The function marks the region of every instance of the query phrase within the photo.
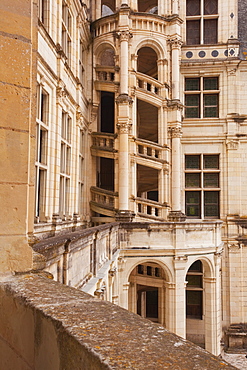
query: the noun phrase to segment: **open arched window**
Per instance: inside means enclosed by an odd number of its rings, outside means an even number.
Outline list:
[[[186,278],[187,283],[186,292],[186,318],[202,319],[203,313],[203,267],[202,262],[199,260],[192,264],[187,273]]]
[[[138,0],[138,11],[140,12],[144,12],[148,13],[157,14],[158,12],[158,0]]]
[[[110,0],[106,1],[102,1],[101,4],[101,16],[103,17],[108,16],[112,14],[114,14],[115,10],[115,0]]]
[[[157,55],[157,54],[152,48],[148,47],[142,47],[138,52],[137,69],[138,71],[156,79],[158,79]]]

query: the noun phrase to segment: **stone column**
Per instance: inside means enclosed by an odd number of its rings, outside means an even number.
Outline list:
[[[178,0],[172,0],[172,14],[178,14]]]
[[[119,189],[118,188],[119,196],[119,216],[124,216],[130,215],[129,208],[129,178],[130,174],[129,154],[129,131],[131,126],[129,122],[129,117],[130,113],[129,110],[132,100],[129,96],[125,95],[121,95],[117,98],[118,110],[118,124],[117,124],[119,135],[119,155],[118,159]]]
[[[181,40],[177,37],[176,37],[170,40],[171,47],[172,63],[172,99],[175,100],[179,100],[180,98],[179,90],[180,86],[179,82],[180,78],[180,53],[182,44]]]
[[[124,94],[128,95],[128,71],[129,55],[128,50],[129,44],[129,40],[132,36],[132,34],[127,30],[123,30],[118,33],[118,36],[120,40],[120,67],[121,65],[120,72],[120,95]]]
[[[169,216],[170,220],[177,221],[184,221],[185,217],[181,210],[181,142],[182,132],[180,126],[175,126],[170,129],[171,135],[171,147],[172,151],[171,158],[172,171],[171,176],[171,206],[172,210]]]
[[[175,278],[174,311],[174,332],[183,338],[186,338],[186,301],[185,296],[186,298],[185,290],[186,292],[185,272],[185,268],[187,261],[187,256],[175,256],[174,259]]]
[[[118,171],[119,175],[119,190],[118,188],[119,196],[119,212],[116,218],[120,221],[130,221],[132,218],[131,213],[129,210],[129,178],[130,174],[129,167],[130,167],[129,160],[129,133],[131,125],[130,122],[130,106],[133,102],[128,93],[128,76],[129,54],[128,50],[129,46],[129,40],[132,36],[130,32],[126,28],[128,27],[129,6],[126,3],[121,5],[120,12],[120,18],[119,23],[121,27],[125,29],[120,31],[118,35],[120,42],[120,94],[116,101],[118,106],[118,121],[117,125],[119,134],[119,152],[118,163],[119,167]]]

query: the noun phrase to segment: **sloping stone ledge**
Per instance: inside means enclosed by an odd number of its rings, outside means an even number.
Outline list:
[[[143,369],[147,370],[180,369],[186,370],[199,369],[236,369],[231,365],[189,342],[169,332],[162,327],[110,303],[102,301],[78,290],[61,284],[42,276],[31,274],[18,275],[0,283],[0,351],[1,355],[0,368],[6,370],[10,369],[35,370],[47,369],[76,370],[84,369],[88,370],[109,369]]]

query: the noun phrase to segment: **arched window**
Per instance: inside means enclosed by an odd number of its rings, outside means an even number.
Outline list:
[[[144,12],[148,13],[157,14],[158,10],[158,1],[156,0],[138,0],[138,11],[140,12]]]
[[[187,285],[186,290],[186,318],[202,319],[203,311],[203,267],[202,263],[199,259],[191,265],[186,276]]]
[[[107,49],[104,49],[100,56],[100,65],[103,66],[114,66],[115,64],[114,58],[115,54],[114,55],[114,50],[110,48],[105,48]]]
[[[145,74],[156,79],[158,79],[157,57],[157,56],[156,52],[151,48],[149,47],[142,47],[138,52],[137,71]]]
[[[114,14],[115,10],[115,0],[102,0],[101,3],[101,15],[102,17],[112,15],[110,14]]]

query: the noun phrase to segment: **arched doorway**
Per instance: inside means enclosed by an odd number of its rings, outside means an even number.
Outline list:
[[[165,326],[165,318],[166,314],[165,309],[165,285],[166,277],[165,273],[163,269],[159,264],[152,262],[145,262],[137,265],[132,271],[129,278],[129,310],[138,314],[154,322],[158,322]]]
[[[202,262],[200,260],[196,260],[190,267],[187,272],[186,279],[187,283],[186,290],[186,338],[191,341],[204,348],[205,348],[205,325],[204,318],[205,314],[204,301],[204,296],[203,275],[204,275]]]

